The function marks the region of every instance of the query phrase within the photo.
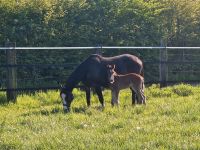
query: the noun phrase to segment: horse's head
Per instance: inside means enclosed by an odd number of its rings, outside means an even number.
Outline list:
[[[115,65],[107,65],[106,67],[107,75],[109,83],[112,83],[110,84],[114,83],[114,75],[117,73],[113,70],[115,69]]]
[[[60,94],[61,98],[63,102],[64,113],[65,112],[69,112],[70,111],[70,107],[72,100],[73,102],[74,97],[72,93],[73,92],[66,89],[67,88],[62,88]]]

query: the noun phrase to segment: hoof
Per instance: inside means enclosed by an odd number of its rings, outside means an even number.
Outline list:
[[[102,104],[101,107],[104,108],[105,108],[105,104]]]

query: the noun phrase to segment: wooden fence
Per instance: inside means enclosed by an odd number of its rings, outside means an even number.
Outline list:
[[[193,63],[200,64],[200,60],[199,62],[188,62],[168,61],[168,50],[174,50],[172,49],[181,50],[191,49],[200,50],[200,47],[167,47],[163,46],[157,47],[110,47],[106,46],[88,47],[17,47],[16,48],[15,43],[7,43],[5,47],[0,47],[0,50],[5,50],[6,52],[6,65],[0,65],[0,67],[8,68],[7,69],[7,70],[6,88],[4,88],[0,89],[0,91],[6,91],[8,101],[16,101],[17,91],[34,90],[44,90],[53,89],[57,89],[60,87],[45,87],[39,88],[41,87],[34,88],[36,87],[28,88],[18,88],[17,85],[17,78],[16,67],[20,67],[21,66],[17,64],[16,58],[17,50],[37,50],[35,49],[44,50],[59,50],[57,49],[64,50],[83,50],[85,49],[90,50],[95,50],[99,53],[102,49],[121,49],[144,50],[158,50],[160,51],[160,55],[159,62],[143,62],[147,64],[150,63],[155,63],[159,64],[159,81],[161,87],[168,85],[166,84],[170,82],[168,79],[168,64],[173,63]],[[151,83],[159,83],[154,81],[153,81],[148,82]]]

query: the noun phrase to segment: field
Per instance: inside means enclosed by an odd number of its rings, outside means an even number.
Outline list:
[[[64,115],[58,91],[40,92],[30,95],[19,95],[16,104],[5,104],[5,93],[0,93],[0,100],[3,104],[0,104],[0,150],[13,149],[27,150],[30,149],[61,149],[92,149],[90,150],[131,149],[200,149],[200,87],[181,84],[175,86],[159,89],[159,85],[153,85],[147,88],[145,92],[147,99],[147,106],[131,106],[130,94],[129,90],[122,91],[120,95],[120,106],[112,108],[110,104],[110,91],[104,91],[104,95],[106,102],[105,110],[101,108],[96,95],[92,95],[92,105],[90,109],[86,107],[85,93],[74,89],[75,99],[72,104],[72,112]]]

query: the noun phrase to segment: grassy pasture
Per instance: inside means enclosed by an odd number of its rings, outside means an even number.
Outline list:
[[[112,149],[176,149],[200,149],[200,87],[181,84],[174,86],[161,89],[156,85],[146,88],[147,106],[131,106],[130,94],[129,90],[122,91],[120,95],[120,106],[112,108],[110,104],[110,91],[104,91],[104,95],[106,102],[106,108],[102,110],[96,96],[92,96],[92,104],[91,108],[86,108],[86,102],[84,93],[74,89],[75,99],[72,105],[72,112],[67,114],[63,114],[62,106],[58,91],[50,91],[46,93],[41,92],[31,95],[19,95],[17,104],[0,104],[0,150],[20,149],[24,150],[33,149],[91,149],[107,150]],[[0,93],[0,100],[2,103],[5,99],[5,93]]]

